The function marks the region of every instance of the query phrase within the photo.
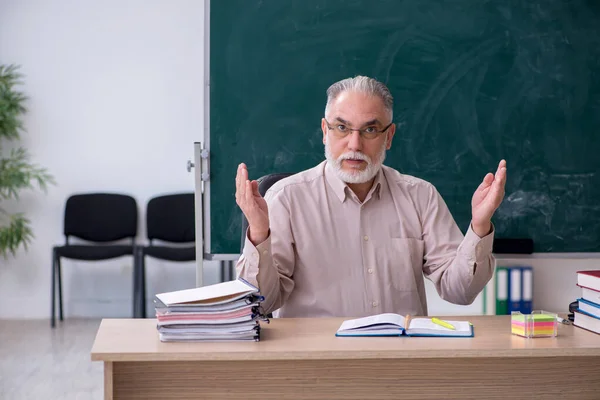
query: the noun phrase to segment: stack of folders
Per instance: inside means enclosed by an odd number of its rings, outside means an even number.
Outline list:
[[[159,337],[162,342],[219,341],[260,341],[260,326],[259,321],[268,321],[261,309],[261,303],[264,299],[257,288],[241,278],[236,280],[203,287],[172,292],[157,294],[155,300],[155,307]]]
[[[577,284],[581,290],[581,297],[577,300],[578,307],[574,312],[574,319],[573,324],[581,328],[600,334],[600,270],[593,270],[589,271],[577,271]]]
[[[517,311],[523,314],[530,314],[533,309],[533,270],[531,266],[498,266],[492,278],[483,290],[483,314],[488,315],[511,315],[512,312]]]

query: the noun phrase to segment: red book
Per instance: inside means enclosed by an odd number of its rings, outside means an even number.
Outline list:
[[[580,286],[592,289],[596,291],[600,291],[600,270],[589,270],[585,271],[577,271],[577,284]]]

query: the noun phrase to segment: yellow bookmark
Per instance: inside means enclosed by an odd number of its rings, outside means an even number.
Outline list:
[[[437,318],[432,318],[431,320],[433,323],[449,329],[454,330],[455,330],[455,327],[449,323],[445,321],[441,320]]]

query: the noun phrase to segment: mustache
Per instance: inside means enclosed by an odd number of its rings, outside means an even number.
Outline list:
[[[338,162],[345,160],[351,159],[354,160],[360,160],[367,161],[370,165],[371,161],[370,157],[360,152],[348,152],[343,154],[338,157]]]

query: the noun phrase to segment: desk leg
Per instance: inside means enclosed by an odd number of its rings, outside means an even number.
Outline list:
[[[104,400],[113,400],[113,362],[104,362]]]

